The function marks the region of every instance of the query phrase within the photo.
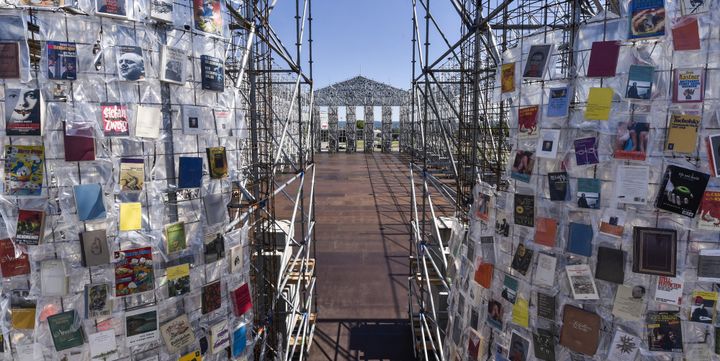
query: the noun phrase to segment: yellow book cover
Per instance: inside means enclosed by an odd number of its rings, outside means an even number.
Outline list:
[[[683,153],[687,154],[695,152],[697,145],[697,134],[701,119],[700,115],[672,114],[670,120],[666,145],[664,150],[679,153]]]
[[[586,120],[608,120],[610,114],[614,92],[611,88],[590,88],[585,115]]]
[[[501,93],[513,92],[515,89],[515,63],[501,64]]]
[[[512,323],[516,324],[525,328],[529,328],[529,306],[528,301],[522,298],[518,297],[513,307],[512,312]]]
[[[120,231],[128,231],[137,230],[141,229],[142,221],[142,208],[141,203],[137,202],[133,202],[129,203],[120,203]]]
[[[218,179],[226,177],[228,174],[228,168],[227,164],[226,151],[225,147],[211,147],[206,149],[207,155],[210,174],[212,179]]]
[[[200,351],[194,351],[180,357],[177,361],[202,361],[202,355]]]
[[[34,329],[35,325],[36,309],[34,308],[11,308],[11,319],[13,328],[20,329]]]
[[[689,321],[710,324],[714,324],[715,314],[715,310],[718,299],[718,292],[702,291],[693,291],[690,299],[691,307]]]

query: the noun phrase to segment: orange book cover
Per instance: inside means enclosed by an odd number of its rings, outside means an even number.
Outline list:
[[[557,231],[558,224],[556,220],[551,218],[538,218],[536,224],[536,229],[534,241],[535,243],[543,245],[550,247],[555,247],[555,242]]]
[[[697,19],[693,16],[687,16],[679,19],[672,27],[673,44],[675,52],[676,51],[699,50],[701,48],[699,34],[699,28]]]
[[[493,264],[487,263],[480,263],[478,266],[474,276],[474,280],[483,287],[487,289],[491,287],[493,272],[494,267]]]

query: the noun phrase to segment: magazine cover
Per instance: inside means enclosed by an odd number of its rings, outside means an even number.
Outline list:
[[[4,168],[5,180],[4,190],[6,195],[17,196],[37,196],[41,195],[44,176],[44,146],[19,146],[5,145],[5,164]]]
[[[648,312],[646,318],[646,322],[649,351],[679,352],[683,352],[682,332],[681,321],[677,311],[655,311],[653,312]]]
[[[710,177],[708,174],[672,165],[668,165],[659,192],[656,204],[657,208],[679,214],[687,217],[694,218],[698,209]]]
[[[39,136],[43,135],[43,129],[45,110],[45,105],[42,98],[42,94],[39,89],[25,88],[10,88],[5,90],[5,114],[6,134],[9,136]]]
[[[720,231],[720,189],[714,189],[712,190],[706,190],[704,193],[699,210],[698,224],[698,228],[713,231]]]
[[[651,66],[637,65],[631,65],[629,70],[627,86],[626,87],[626,99],[635,99],[648,100],[651,98],[652,90],[652,85],[654,70],[655,68]]]
[[[118,76],[120,80],[131,81],[139,81],[145,79],[145,65],[142,48],[138,46],[117,46],[117,62]]]
[[[163,46],[161,52],[161,64],[160,77],[162,81],[178,84],[183,84],[185,80],[185,60],[187,55],[180,49],[167,46]]]
[[[223,23],[221,8],[221,1],[217,0],[193,0],[193,8],[195,29],[207,33],[221,36]]]
[[[704,101],[705,79],[705,72],[703,68],[694,68],[692,69],[675,69],[673,72],[673,97],[672,99],[674,103],[698,103]]]
[[[106,137],[121,136],[129,136],[128,110],[126,105],[118,103],[101,103],[101,113],[103,132]]]
[[[77,77],[77,48],[75,43],[66,42],[48,41],[47,46],[48,78],[62,80],[75,80]]]
[[[515,160],[511,169],[511,178],[524,182],[529,183],[532,175],[534,164],[534,152],[530,151],[526,151],[518,150],[515,156]]]
[[[631,0],[629,7],[629,18],[630,24],[629,39],[639,39],[663,36],[665,32],[666,13],[664,5],[664,0]]]
[[[116,259],[115,268],[115,297],[121,297],[154,290],[154,274],[152,252],[152,247],[140,248],[114,252],[114,258]]]
[[[619,122],[615,138],[614,150],[613,154],[614,158],[619,159],[638,160],[642,161],[646,159],[650,135],[650,126],[645,116],[635,115],[629,120]]]

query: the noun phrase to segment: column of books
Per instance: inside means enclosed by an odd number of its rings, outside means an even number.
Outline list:
[[[445,346],[451,356],[474,360],[565,360],[596,359],[619,360],[661,359],[714,360],[720,353],[717,307],[720,278],[720,158],[720,131],[717,84],[720,79],[717,1],[687,0],[668,2],[661,0],[631,0],[615,12],[610,8],[581,24],[574,34],[568,29],[544,29],[520,40],[517,46],[504,53],[497,70],[496,89],[486,97],[509,104],[510,150],[504,180],[499,186],[479,182],[474,190],[470,226],[451,300],[451,318]]]
[[[57,0],[23,0],[0,3],[0,84],[4,125],[0,140],[2,144],[2,191],[0,197],[0,261],[2,303],[0,323],[0,360],[224,360],[248,357],[252,346],[252,306],[249,285],[247,228],[236,227],[237,207],[228,208],[236,182],[242,181],[243,147],[246,134],[244,105],[232,81],[225,78],[225,62],[242,56],[231,51],[230,17],[224,2],[218,0],[166,1],[105,0],[89,1]]]

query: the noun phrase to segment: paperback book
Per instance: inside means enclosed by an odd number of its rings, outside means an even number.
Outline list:
[[[514,224],[529,227],[534,227],[534,216],[535,198],[533,195],[519,194],[514,194]]]
[[[126,105],[118,103],[101,103],[101,115],[103,127],[103,132],[106,137],[129,136],[129,132],[128,109]]]
[[[154,275],[152,247],[144,247],[114,252],[115,266],[115,297],[122,297],[154,290]]]
[[[567,172],[551,172],[547,174],[548,180],[548,184],[550,199],[552,201],[565,201],[569,200],[569,178]]]
[[[653,76],[655,68],[653,66],[635,65],[630,65],[628,76],[628,80],[626,88],[626,98],[631,99],[650,100],[652,92]]]
[[[209,171],[211,179],[219,179],[224,178],[228,176],[228,167],[227,162],[226,151],[225,147],[211,147],[206,149],[208,164]]]
[[[17,254],[13,242],[9,239],[2,239],[0,242],[0,269],[3,278],[9,278],[23,275],[30,274],[30,265],[28,255],[21,250],[17,250]]]
[[[533,250],[528,249],[523,243],[519,243],[517,247],[514,256],[512,260],[511,267],[523,275],[526,275],[530,266],[532,262],[533,254]]]
[[[42,194],[42,190],[44,175],[44,146],[39,146],[5,145],[5,157],[4,170],[5,180],[4,189],[6,195],[15,196],[38,196]]]
[[[675,230],[671,229],[667,229],[644,227],[634,227],[633,236],[633,272],[654,275],[676,277],[677,235]]]
[[[170,224],[164,226],[164,232],[166,243],[166,249],[168,254],[171,254],[185,250],[187,246],[185,228],[184,222],[178,222]]]
[[[539,133],[539,137],[536,152],[538,158],[547,158],[552,159],[556,158],[558,150],[559,145],[560,133],[560,129],[542,129]]]
[[[683,352],[683,336],[681,324],[681,320],[677,311],[653,311],[646,314],[646,323],[649,351],[673,352]]]
[[[711,190],[706,190],[704,193],[699,210],[698,224],[698,228],[705,230],[716,231],[720,231],[720,190],[715,189]]]
[[[706,140],[706,145],[707,149],[709,166],[711,173],[713,177],[720,177],[720,134],[714,134],[709,136]]]
[[[220,279],[203,286],[202,291],[202,305],[201,309],[203,314],[207,314],[220,308],[222,303],[221,290],[221,284]]]
[[[252,308],[252,300],[250,292],[249,285],[246,283],[230,292],[230,296],[233,308],[233,313],[237,318],[243,315]]]
[[[229,347],[230,345],[229,328],[228,323],[225,319],[215,324],[210,327],[210,351],[213,355],[221,352]]]
[[[168,267],[166,271],[167,285],[169,297],[174,297],[189,293],[190,291],[190,265],[186,263],[176,266]]]
[[[646,204],[650,172],[648,166],[622,165],[618,165],[616,172],[616,180],[614,184],[614,201],[620,204],[627,204],[642,205]]]
[[[74,310],[70,310],[47,317],[48,324],[56,351],[60,351],[71,348],[80,346],[84,344],[84,338],[83,329],[79,318]]]
[[[710,177],[708,174],[688,169],[673,165],[668,165],[661,183],[656,204],[657,208],[675,213],[691,218],[695,217]]]
[[[591,356],[595,355],[599,344],[600,332],[602,321],[600,317],[596,314],[568,304],[563,307],[563,324],[560,333],[560,344],[570,350],[584,355]]]
[[[130,81],[140,81],[145,79],[145,64],[142,47],[137,46],[118,46],[116,54],[117,60],[117,68],[119,80]]]
[[[511,178],[527,183],[529,183],[531,178],[534,166],[535,160],[535,156],[534,152],[530,151],[522,150],[518,150],[515,155],[515,158],[511,170]]]
[[[102,331],[88,335],[88,340],[91,360],[113,361],[118,359],[118,347],[116,341],[116,336],[114,328],[109,330]]]
[[[202,177],[203,165],[202,158],[196,157],[179,157],[179,167],[178,188],[182,189],[191,188],[199,188],[202,184]]]
[[[603,212],[600,223],[599,229],[599,233],[610,236],[616,238],[623,237],[627,213],[624,210],[612,208],[606,208]]]
[[[126,0],[95,0],[96,8],[96,14],[103,16],[113,17],[118,18],[126,18],[128,14],[127,13],[127,5]]]
[[[515,74],[516,62],[501,64],[501,93],[509,93],[515,91]]]
[[[554,285],[556,265],[557,265],[557,258],[552,254],[541,252],[539,252],[537,259],[537,266],[533,275],[533,284],[542,287],[552,288]]]
[[[552,45],[548,44],[543,44],[539,45],[531,45],[523,74],[523,77],[527,79],[542,79],[544,75],[550,55]]]
[[[681,11],[683,15],[700,14],[708,12],[710,8],[711,0],[681,0],[680,5]]]
[[[234,135],[234,126],[233,111],[229,109],[223,108],[218,109],[213,109],[213,114],[214,116],[217,135],[220,137],[226,137]]]
[[[675,103],[698,103],[704,101],[705,79],[705,72],[703,68],[690,68],[688,69],[674,69],[673,74],[673,92],[672,101]]]
[[[549,247],[555,247],[556,243],[557,230],[558,226],[558,221],[553,218],[538,217],[536,221],[536,229],[534,239],[534,243]]]
[[[187,55],[180,49],[163,45],[161,52],[161,62],[160,79],[163,81],[178,84],[184,84],[185,80],[185,60]],[[166,2],[166,0],[152,0],[154,5],[157,2]],[[170,12],[172,12],[172,1],[167,1],[170,5]]]
[[[625,252],[620,249],[618,249],[600,246],[597,251],[597,261],[595,274],[595,278],[617,284],[622,284],[624,281]]]
[[[220,233],[211,233],[206,235],[203,242],[204,250],[203,252],[205,264],[209,264],[217,261],[224,258],[225,250],[225,241],[223,235]]]
[[[66,127],[66,122],[63,122],[63,137],[64,157],[66,162],[85,161],[91,161],[95,160],[95,140],[92,134],[92,129],[81,129],[77,131],[77,134],[68,134],[68,131]]]
[[[60,259],[50,259],[41,262],[40,267],[40,277],[41,293],[43,296],[56,297],[61,297],[67,295],[69,282],[64,261]]]
[[[617,328],[612,340],[607,358],[608,360],[625,361],[634,361],[636,358],[641,345],[642,341],[639,337],[629,334]]]
[[[76,43],[66,42],[49,41],[46,43],[47,51],[48,73],[48,79],[61,80],[75,80],[77,77],[77,47]]]
[[[664,5],[664,0],[631,0],[629,7],[629,20],[630,24],[629,39],[642,39],[662,36],[665,35],[665,31],[666,13]]]
[[[618,284],[617,291],[614,300],[612,310],[613,315],[627,321],[636,322],[640,322],[645,310],[645,302],[644,298],[645,290],[644,286],[636,286],[632,287],[624,284]]]
[[[124,203],[120,203],[119,222],[119,231],[131,231],[140,230],[142,227],[142,203],[138,202],[128,202]]]
[[[201,84],[203,90],[207,90],[220,92],[224,91],[225,76],[224,73],[224,65],[221,59],[205,55],[201,55]],[[204,0],[194,0],[195,2]]]
[[[673,46],[675,51],[688,51],[699,50],[701,47],[699,35],[699,26],[697,18],[693,16],[687,16],[676,19],[672,26]],[[703,0],[692,0],[695,1],[705,1]]]
[[[698,281],[705,282],[720,283],[720,250],[716,249],[702,249],[699,253],[698,258],[697,273]]]
[[[40,90],[35,88],[8,88],[5,92],[5,131],[7,136],[39,136],[43,135],[45,112],[45,104]]]
[[[204,132],[203,112],[203,108],[196,106],[182,106],[182,115],[181,119],[182,123],[183,134],[188,135],[198,135]]]
[[[538,121],[539,105],[533,105],[529,106],[522,107],[518,109],[518,138],[529,138],[537,136],[538,132]]]
[[[126,345],[128,347],[133,347],[148,343],[157,341],[159,338],[159,333],[158,310],[157,306],[152,306],[126,311],[125,315]]]
[[[195,343],[196,340],[195,335],[187,315],[183,313],[182,315],[162,325],[160,329],[161,334],[168,352],[174,354]]]
[[[42,241],[45,229],[45,211],[20,209],[18,213],[18,219],[16,229],[15,243],[29,245],[39,245]]]
[[[574,140],[574,146],[576,163],[578,166],[587,165],[593,165],[599,163],[597,137],[587,137]]]
[[[121,158],[120,169],[120,190],[123,192],[138,192],[143,190],[144,184],[144,160],[140,158]]]
[[[707,324],[714,324],[718,294],[717,292],[701,291],[692,291],[691,300],[691,308],[689,318],[690,322],[695,322]]]
[[[601,182],[599,179],[587,178],[577,178],[577,205],[579,208],[598,209],[600,208],[601,186]]]
[[[566,87],[552,88],[549,89],[549,96],[547,108],[547,117],[564,117],[568,116],[568,112],[570,97],[570,90],[568,86],[564,86]]]
[[[654,299],[656,302],[663,303],[675,306],[679,306],[681,304],[682,300],[684,284],[684,278],[678,277],[658,276],[657,281]]]
[[[567,244],[566,248],[568,252],[587,257],[591,257],[592,253],[592,241],[594,236],[592,227],[590,224],[571,222],[569,224],[569,231]]]
[[[110,260],[110,254],[107,242],[106,230],[102,229],[103,230],[85,231],[80,234],[80,239],[82,254],[82,263],[84,267],[90,267],[108,264]]]
[[[0,78],[5,79],[20,79],[20,50],[19,43],[17,42],[0,41]]]
[[[85,318],[88,319],[97,319],[95,318],[110,316],[112,313],[112,301],[109,297],[112,295],[111,286],[109,283],[102,283],[100,284],[86,284],[84,290],[85,312]]]
[[[82,185],[74,185],[74,192],[77,214],[80,221],[85,221],[98,219],[106,217],[106,211],[102,197],[102,188],[100,184],[86,184]]]
[[[611,40],[609,41],[601,41],[593,42],[590,54],[590,58],[586,77],[612,77],[616,75],[616,70],[620,48],[620,42],[616,40]]]
[[[701,120],[701,116],[697,115],[672,113],[670,116],[670,120],[668,128],[667,140],[665,146],[665,150],[676,153],[689,154],[694,153],[697,147],[697,135]]]
[[[613,147],[613,157],[617,159],[622,159],[642,161],[646,160],[648,146],[650,139],[650,125],[646,115],[634,114],[631,119],[619,122]]]
[[[173,22],[173,11],[174,5],[172,0],[151,0],[150,5],[150,15],[153,19],[164,22],[171,23]]]
[[[614,92],[612,88],[602,88],[594,87],[589,90],[585,114],[585,119],[590,120],[598,120],[603,121],[608,120],[611,111]]]
[[[222,29],[223,23],[221,5],[221,1],[217,0],[192,0],[195,29],[213,35],[222,35]]]

